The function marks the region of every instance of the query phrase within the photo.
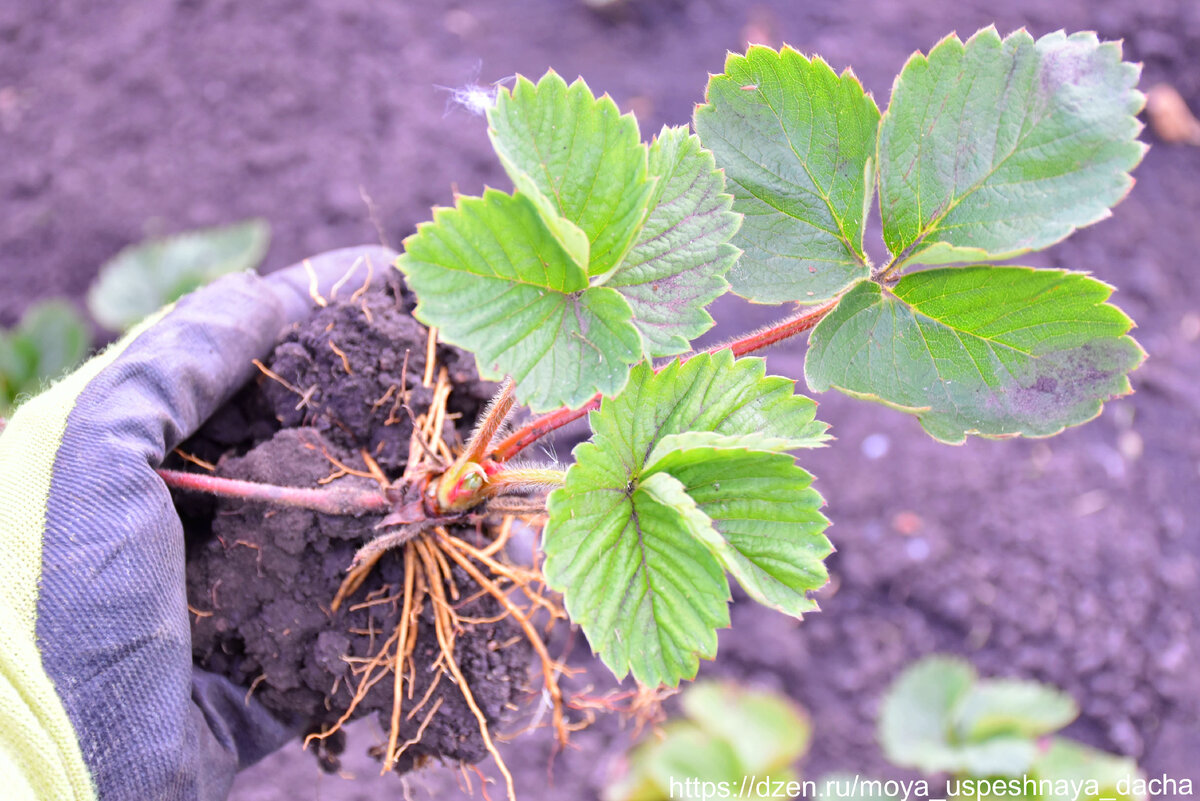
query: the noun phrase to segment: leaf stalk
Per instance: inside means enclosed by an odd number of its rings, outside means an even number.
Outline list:
[[[803,310],[774,324],[739,338],[708,348],[705,353],[714,354],[726,349],[730,350],[735,358],[764,349],[815,327],[837,304],[840,298],[836,298],[821,306]],[[509,460],[544,436],[570,423],[599,408],[603,396],[599,393],[577,410],[564,407],[532,420],[506,437],[492,452],[492,458],[499,462]],[[679,358],[685,362],[692,353]]]
[[[168,487],[258,502],[290,506],[333,515],[361,516],[368,514],[382,514],[392,510],[393,503],[379,490],[357,490],[335,487],[317,489],[279,486],[197,473],[160,469],[156,471]]]

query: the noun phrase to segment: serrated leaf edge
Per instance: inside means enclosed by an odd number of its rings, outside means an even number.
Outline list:
[[[1125,189],[1111,204],[1099,211],[1094,219],[1071,226],[1060,238],[1041,247],[1020,249],[999,253],[991,253],[983,249],[938,242],[923,249],[918,248],[937,225],[930,226],[899,254],[891,254],[893,258],[880,273],[887,275],[897,275],[907,267],[916,265],[931,266],[963,265],[980,262],[1002,262],[1030,253],[1047,249],[1069,237],[1082,228],[1096,224],[1112,216],[1112,210],[1128,196],[1136,182],[1131,174],[1149,149],[1149,145],[1134,138],[1134,142],[1140,146],[1141,152],[1123,172],[1125,180]],[[1142,65],[1123,62],[1123,40],[1101,41],[1095,31],[1080,31],[1068,35],[1062,28],[1035,39],[1023,25],[1001,38],[994,23],[976,31],[964,43],[955,32],[948,33],[930,49],[928,54],[918,50],[911,54],[893,80],[890,97],[894,97],[904,74],[912,64],[928,63],[933,53],[944,46],[957,45],[958,52],[964,52],[975,40],[991,36],[1001,47],[1013,37],[1025,36],[1035,47],[1043,41],[1061,37],[1065,41],[1078,38],[1092,41],[1098,50],[1115,50],[1116,62],[1135,69],[1129,92],[1134,101],[1128,112],[1135,120],[1137,127],[1134,137],[1145,127],[1136,117],[1144,108],[1146,97],[1136,86]],[[879,194],[883,178],[879,167],[882,136],[876,135],[874,188]],[[965,198],[974,193],[974,188],[962,195],[938,214],[941,221]],[[885,121],[893,111],[891,101],[879,118],[878,132],[882,132]],[[880,203],[881,218],[887,212]],[[948,254],[934,258],[928,254]]]
[[[1051,432],[1040,434],[1031,434],[1020,430],[1000,433],[983,433],[975,429],[966,429],[959,439],[945,438],[927,429],[922,416],[932,410],[932,406],[908,406],[888,400],[874,393],[851,390],[832,382],[825,386],[813,381],[808,369],[808,357],[812,352],[811,346],[805,355],[804,380],[810,391],[823,392],[833,389],[852,398],[877,403],[894,410],[914,415],[928,434],[940,443],[951,445],[963,445],[970,436],[993,440],[1000,440],[1022,437],[1030,439],[1045,439],[1056,436],[1067,429],[1082,425],[1095,419],[1103,412],[1104,404],[1130,395],[1133,391],[1129,376],[1143,365],[1148,354],[1138,341],[1127,332],[1138,327],[1131,317],[1122,309],[1109,301],[1116,287],[1096,277],[1089,271],[1081,271],[1058,268],[1042,268],[1019,265],[1003,265],[1005,269],[1020,269],[1032,272],[1054,272],[1064,276],[1082,276],[1107,290],[1107,294],[1092,305],[1104,305],[1117,311],[1128,326],[1127,331],[1120,339],[1127,340],[1135,346],[1140,354],[1139,361],[1123,375],[1124,384],[1120,391],[1102,399],[1096,399],[1097,406],[1094,414],[1077,422],[1066,424]],[[916,313],[915,307],[893,293],[888,285],[879,281],[871,281],[879,287],[881,295],[886,294]],[[959,269],[955,266],[939,265],[927,268],[932,270]],[[864,278],[851,286],[847,291],[870,280]],[[978,264],[971,267],[995,267],[1000,265]],[[926,270],[918,270],[905,275],[913,275]]]
[[[820,65],[839,82],[852,82],[862,92],[863,100],[868,101],[882,120],[882,115],[872,92],[868,91],[849,65],[838,74],[828,62],[818,54],[809,57],[790,45],[785,44],[777,50],[763,44],[751,44],[744,54],[727,51],[722,73],[709,73],[709,79],[705,89],[704,102],[696,105],[693,112],[693,120],[707,109],[714,109],[711,93],[714,83],[721,79],[731,80],[728,74],[731,65],[741,61],[749,61],[753,54],[769,53],[782,62],[785,54],[793,55],[809,65]],[[852,260],[863,268],[863,274],[840,289],[824,297],[806,297],[790,301],[802,305],[812,305],[826,302],[845,292],[858,281],[869,277],[872,267],[865,245],[867,222],[875,193],[875,185],[871,177],[871,163],[878,160],[869,155],[864,164],[863,222],[857,243],[846,235],[842,218],[832,206],[830,199],[822,192],[820,196],[838,227],[837,238]],[[774,305],[775,301],[761,301],[730,288],[733,293],[753,303],[764,303]],[[876,148],[871,154],[877,154],[879,122],[876,126]],[[743,186],[726,174],[727,186],[732,183]],[[807,163],[800,161],[804,168],[807,174]],[[725,168],[718,167],[723,173]]]

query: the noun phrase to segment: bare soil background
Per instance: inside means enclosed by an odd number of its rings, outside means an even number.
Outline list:
[[[568,0],[438,3],[298,0],[58,3],[0,3],[0,325],[12,324],[31,301],[61,293],[79,301],[101,261],[142,236],[262,215],[274,229],[268,270],[324,249],[384,239],[394,247],[453,192],[508,185],[488,147],[483,120],[448,104],[443,87],[554,68],[570,79],[578,74],[639,117],[644,134],[687,121],[707,78],[746,37],[820,54],[837,69],[851,65],[882,106],[906,57],[954,29],[965,35],[993,21],[1003,34],[1024,25],[1036,36],[1062,27],[1125,40],[1127,57],[1144,62],[1143,89],[1166,80],[1200,108],[1200,4],[1183,0],[1119,1],[846,0],[840,3],[631,0],[622,15],[602,16]],[[747,603],[737,603],[717,660],[700,674],[730,676],[783,690],[808,707],[817,730],[804,770],[811,777],[836,769],[891,776],[874,742],[873,723],[882,689],[910,660],[939,649],[967,655],[984,673],[1034,677],[1073,693],[1084,711],[1068,733],[1092,744],[1136,757],[1149,774],[1200,779],[1200,643],[1200,392],[1200,279],[1194,274],[1200,212],[1200,148],[1160,144],[1147,132],[1152,148],[1136,174],[1139,183],[1111,219],[1026,262],[1089,270],[1120,288],[1115,298],[1135,319],[1150,361],[1133,377],[1137,395],[1109,405],[1099,420],[1050,440],[937,445],[903,414],[829,395],[818,398],[839,442],[805,459],[828,502],[836,553],[822,611],[799,624]],[[549,738],[539,734],[505,748],[526,799],[596,798],[629,739],[610,718],[577,738],[579,749],[560,756],[548,786]],[[400,796],[399,782],[365,760],[347,765],[358,781],[321,776],[311,756],[291,747],[240,776],[233,799],[358,799]],[[458,773],[445,766],[406,779],[414,797],[458,797]],[[733,302],[718,305],[719,337],[766,320],[773,311]],[[799,376],[804,344],[795,342],[770,354],[771,370]]]

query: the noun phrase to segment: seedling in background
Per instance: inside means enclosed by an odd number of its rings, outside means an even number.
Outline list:
[[[100,325],[115,331],[125,331],[148,315],[197,288],[227,273],[255,269],[261,262],[269,242],[269,226],[263,220],[250,220],[228,226],[196,230],[132,245],[104,264],[87,292],[88,311]],[[0,331],[0,418],[10,415],[20,397],[36,394],[48,382],[68,372],[82,361],[91,347],[91,331],[81,314],[65,300],[51,299],[31,307],[13,331]]]
[[[604,801],[666,801],[673,798],[703,798],[710,789],[714,796],[720,787],[733,788],[739,797],[760,798],[791,798],[791,794],[774,792],[796,783],[799,777],[792,766],[807,752],[813,734],[807,715],[799,706],[780,693],[751,689],[729,682],[701,681],[687,688],[681,696],[683,716],[662,726],[629,754],[626,774],[616,783],[605,789]]]
[[[890,688],[884,700],[879,718],[879,740],[888,759],[895,765],[929,774],[950,774],[954,786],[948,795],[990,794],[986,789],[974,790],[981,782],[1001,780],[1032,781],[1033,794],[1005,789],[1000,794],[1029,798],[1117,799],[1135,801],[1146,798],[1146,783],[1135,763],[1053,734],[1078,717],[1078,707],[1070,697],[1050,686],[1033,681],[1010,679],[980,679],[969,663],[950,657],[928,657],[907,668]]]
[[[1073,700],[1055,688],[1031,680],[980,679],[969,663],[953,657],[925,657],[907,668],[886,692],[879,719],[879,739],[888,760],[898,767],[921,772],[922,779],[876,779],[852,773],[837,773],[801,782],[791,767],[806,753],[814,728],[802,711],[784,695],[702,680],[686,690],[682,697],[683,717],[672,720],[630,752],[625,775],[605,792],[606,801],[662,801],[671,798],[709,798],[721,795],[762,798],[793,797],[898,801],[902,798],[953,797],[1006,797],[1035,801],[1055,799],[1145,801],[1147,782],[1135,763],[1053,734],[1079,715]]]
[[[87,301],[89,311],[100,325],[114,331],[125,331],[150,314],[199,287],[225,274],[255,269],[261,264],[270,241],[270,229],[265,220],[253,219],[229,225],[189,231],[171,236],[147,240],[127,247],[103,265],[88,292]]]
[[[65,301],[51,300],[36,305],[27,310],[17,325],[11,330],[0,330],[0,417],[7,416],[15,406],[19,398],[39,392],[45,383],[60,376],[77,365],[86,355],[91,345],[91,333],[85,321],[76,309]]]
[[[803,377],[812,391],[836,390],[913,414],[934,438],[1047,436],[1097,416],[1104,401],[1131,391],[1127,375],[1145,358],[1126,315],[1107,301],[1113,289],[1081,272],[996,264],[1047,247],[1107,215],[1133,184],[1128,172],[1140,161],[1138,67],[1122,62],[1120,47],[1089,34],[1001,37],[989,27],[963,42],[953,35],[904,65],[884,114],[849,71],[839,76],[821,59],[757,46],[728,60],[695,113],[695,131],[669,126],[643,144],[636,121],[579,80],[569,85],[554,73],[501,90],[488,115],[490,139],[516,190],[459,198],[408,238],[398,265],[419,300],[414,315],[446,341],[473,352],[484,378],[513,379],[516,400],[545,415],[492,439],[438,459],[428,442],[414,442],[410,470],[367,498],[346,498],[334,490],[298,490],[163,473],[171,485],[353,514],[387,510],[409,534],[366,547],[443,548],[442,521],[479,522],[499,490],[528,469],[512,461],[538,439],[587,414],[593,432],[565,473],[542,472],[548,494],[542,573],[613,674],[648,687],[675,686],[716,653],[718,628],[729,625],[729,573],[753,599],[795,617],[817,608],[810,594],[827,582],[824,502],[790,452],[825,445],[827,428],[791,378],[766,376],[763,360],[744,356],[812,329]],[[714,325],[705,307],[729,291],[755,302],[797,306],[777,324],[697,354],[692,343]],[[877,196],[888,257],[873,264],[862,239]],[[556,700],[556,729],[566,731]]]

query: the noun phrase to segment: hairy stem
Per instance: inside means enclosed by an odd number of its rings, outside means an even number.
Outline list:
[[[521,467],[502,470],[491,476],[482,491],[489,496],[505,495],[515,492],[543,489],[553,489],[565,483],[566,471],[547,467]]]
[[[493,451],[492,458],[498,461],[505,461],[510,459],[545,435],[582,417],[591,411],[599,408],[602,396],[598,394],[577,410],[564,407],[530,421],[504,439]]]
[[[297,507],[328,514],[356,516],[385,513],[391,510],[393,505],[379,490],[354,490],[333,487],[321,489],[286,487],[234,479],[223,478],[206,474],[160,469],[156,471],[170,488],[199,492],[225,497]]]
[[[736,358],[765,348],[813,328],[836,306],[840,298],[836,298],[830,302],[818,307],[801,311],[772,325],[736,339],[708,348],[704,353],[713,354],[728,348]],[[582,417],[600,406],[602,395],[598,394],[578,409],[563,408],[534,419],[509,435],[493,450],[492,458],[498,461],[505,461],[512,458],[542,437]],[[681,361],[687,361],[688,355],[681,357]]]
[[[735,358],[763,349],[796,335],[812,329],[836,306],[840,298],[835,299],[819,307],[806,309],[762,329],[734,340],[711,347],[704,352],[714,354],[726,348],[731,350]]]

